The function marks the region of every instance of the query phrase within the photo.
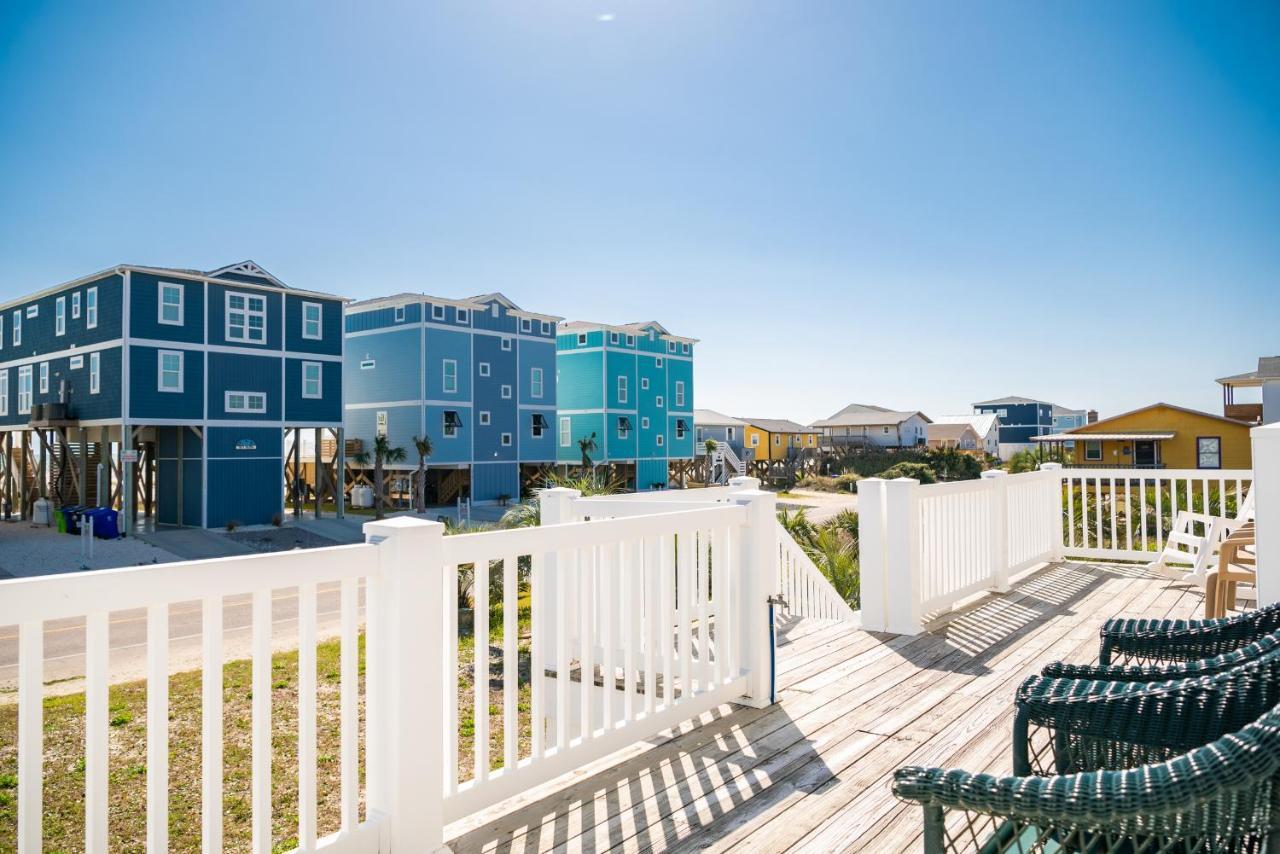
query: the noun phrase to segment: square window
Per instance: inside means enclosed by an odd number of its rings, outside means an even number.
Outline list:
[[[656,443],[657,447],[664,447],[664,437],[661,433],[656,436]]]
[[[1101,441],[1093,441],[1087,440],[1084,442],[1085,456],[1085,461],[1102,461],[1102,445]]]
[[[645,430],[649,429],[650,423],[650,419],[647,417],[641,417],[641,429]]]
[[[676,342],[672,341],[668,341],[668,353],[676,353]]]
[[[432,320],[445,320],[445,309],[444,305],[432,304]]]
[[[532,328],[532,323],[531,319],[527,318],[521,318],[520,324],[520,328],[521,332],[527,333],[531,332]]]
[[[662,357],[657,357],[655,360],[655,367],[659,369],[663,367],[664,361]]]
[[[635,343],[635,339],[633,335],[628,334],[626,337],[626,345],[631,348]]]
[[[541,331],[543,335],[551,335],[551,323],[548,321],[541,321]]]
[[[508,447],[512,445],[513,439],[512,434],[508,432],[501,433],[501,446]]]
[[[159,286],[158,323],[165,325],[183,325],[184,289],[181,284],[161,282]]]
[[[406,314],[404,305],[397,305],[394,309],[394,321],[398,323],[404,321]]]
[[[484,377],[490,376],[490,363],[486,362],[480,362],[478,365],[479,376]]]
[[[648,390],[650,386],[649,378],[645,377],[641,377],[640,384],[641,390]]]
[[[577,340],[578,346],[586,346],[588,336],[584,333],[579,333]]]
[[[479,411],[478,422],[481,426],[489,426],[491,422],[491,413],[488,411]]]
[[[664,404],[664,397],[660,395],[656,397],[655,405],[656,403],[657,408],[663,408]]]
[[[610,332],[610,343],[613,345],[618,345],[620,341],[619,333],[615,332]]]
[[[690,345],[687,343],[682,343],[682,352],[686,355],[690,353]]]
[[[468,324],[470,321],[470,313],[468,309],[462,309],[460,308],[456,310],[456,315],[457,323],[462,324]]]
[[[503,384],[501,387],[501,399],[511,399],[512,395],[512,386],[508,384]]]
[[[503,338],[501,341],[501,350],[506,351],[512,351],[512,338]]]

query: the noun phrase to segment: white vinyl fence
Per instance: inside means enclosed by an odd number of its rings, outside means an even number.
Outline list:
[[[631,501],[583,499],[570,489],[545,492],[540,527],[443,537],[443,525],[406,517],[365,524],[366,544],[0,582],[0,625],[19,625],[17,851],[29,854],[42,850],[42,780],[55,771],[44,764],[42,706],[46,622],[68,618],[85,618],[87,685],[84,732],[86,851],[103,853],[116,847],[108,838],[108,625],[114,612],[142,608],[147,611],[147,850],[169,849],[169,607],[196,600],[202,615],[201,849],[212,853],[223,848],[223,618],[228,596],[247,595],[252,608],[252,851],[272,852],[272,688],[273,597],[297,592],[299,621],[297,851],[416,852],[439,848],[445,825],[731,700],[759,707],[770,703],[768,597],[778,591],[778,543],[774,496],[745,481],[691,504],[673,492]],[[317,586],[333,584],[340,590],[340,817],[317,821]],[[364,691],[360,691],[357,656],[361,583],[366,604]],[[474,595],[472,647],[460,625],[460,589]],[[473,706],[460,712],[459,686],[478,674]],[[489,625],[489,602],[500,603],[498,625]],[[338,826],[337,832],[318,838],[317,825]],[[530,615],[522,637],[521,609]],[[366,705],[361,738],[360,700]]]

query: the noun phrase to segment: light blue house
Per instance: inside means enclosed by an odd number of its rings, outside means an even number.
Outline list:
[[[390,471],[407,473],[418,466],[413,437],[427,436],[432,443],[425,494],[429,504],[448,503],[461,495],[479,503],[520,498],[523,484],[555,460],[554,420],[556,405],[556,316],[525,311],[500,293],[455,299],[408,293],[349,304],[345,320],[346,435],[371,453],[376,436],[385,434],[391,446],[406,450],[406,462],[385,467]],[[411,486],[406,476],[403,491]]]
[[[585,322],[561,324],[557,341],[558,400],[556,430],[557,461],[566,465],[582,465],[582,443],[594,443],[588,454],[592,464],[607,465],[632,488],[639,490],[663,488],[671,482],[671,461],[694,458],[694,425],[693,348],[697,340],[673,335],[655,321],[614,326]]]
[[[208,526],[269,523],[284,510],[286,431],[340,429],[342,412],[342,300],[334,296],[291,288],[251,261],[207,271],[123,265],[0,305],[0,422],[6,459],[0,491],[11,506],[29,512],[34,494],[45,494],[55,503],[112,504],[122,509],[121,526],[128,529],[140,509],[161,524]],[[38,461],[33,485],[18,476],[24,458]]]

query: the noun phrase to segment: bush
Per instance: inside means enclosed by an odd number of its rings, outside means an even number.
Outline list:
[[[923,484],[932,484],[938,482],[933,470],[928,464],[920,462],[901,462],[880,473],[877,477],[885,479],[912,478]]]
[[[844,472],[836,477],[836,484],[841,491],[847,491],[852,492],[856,491],[856,485],[858,481],[862,479],[862,476],[854,472]]]
[[[796,488],[807,489],[826,492],[834,492],[838,490],[838,482],[837,478],[814,474],[809,474],[799,480],[796,484]]]

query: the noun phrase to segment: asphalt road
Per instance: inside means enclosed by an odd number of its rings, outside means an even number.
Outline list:
[[[51,684],[52,692],[63,693],[81,690],[84,671],[85,621],[82,617],[46,622],[44,636],[44,681]],[[146,670],[146,609],[112,612],[109,627],[111,682],[144,678]],[[170,672],[199,669],[201,658],[202,609],[199,601],[171,604],[169,616]],[[223,616],[225,660],[250,657],[252,608],[250,593],[225,598]],[[281,590],[273,595],[273,620],[272,643],[274,649],[291,649],[297,646],[298,600],[296,590]],[[18,649],[17,626],[0,627],[0,703],[16,699]],[[317,635],[322,639],[337,636],[340,630],[340,593],[338,583],[320,584],[317,594]],[[363,584],[359,596],[360,612],[363,617]]]

